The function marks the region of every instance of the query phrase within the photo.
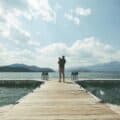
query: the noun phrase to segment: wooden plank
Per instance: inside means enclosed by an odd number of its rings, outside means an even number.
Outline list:
[[[29,94],[22,99],[21,99],[19,104],[15,105],[9,112],[4,115],[2,119],[7,120],[120,120],[120,116],[116,113],[111,110],[107,105],[97,102],[92,96],[81,88],[76,84],[71,81],[69,81],[65,83],[60,83],[56,80],[50,80],[52,81],[48,81],[39,88],[37,88],[34,92]]]

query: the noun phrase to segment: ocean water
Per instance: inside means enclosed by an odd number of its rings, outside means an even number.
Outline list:
[[[18,88],[12,87],[0,87],[0,106],[8,105],[13,104],[17,104],[17,101],[24,96],[33,91],[34,88],[30,87],[16,87]]]
[[[36,88],[32,86],[17,86],[17,87],[13,85],[14,86],[5,87],[7,86],[0,86],[0,106],[3,106],[13,104],[17,104],[18,101],[23,97],[34,90]],[[0,80],[33,80],[40,79],[41,73],[26,73],[20,72],[22,73],[10,72],[1,72],[0,75]]]
[[[79,85],[83,86],[86,90],[90,92],[100,99],[103,103],[107,103],[111,104],[120,105],[120,81],[116,80],[111,81],[111,80],[109,81],[101,80],[101,82],[95,81],[96,82],[92,81],[81,81],[77,82]]]
[[[1,72],[0,75],[0,80],[34,80],[41,79],[41,72]],[[104,72],[106,73],[100,72],[80,72],[79,75],[79,79],[82,79],[80,78],[85,79],[83,78],[88,79],[100,79],[98,78],[103,79],[120,79],[120,73],[110,73]],[[49,79],[56,78],[58,78],[58,72],[51,72],[53,73],[49,73]],[[71,77],[71,73],[70,72],[66,72],[65,74],[66,78],[70,78]]]
[[[0,86],[0,106],[12,104],[16,104],[18,100],[27,94],[33,91],[34,88],[26,86],[22,87],[6,87],[2,86],[1,88]],[[87,89],[97,96],[104,100],[114,104],[120,104],[120,85],[115,86],[111,86],[107,87],[103,85],[104,86],[90,86],[85,89]],[[0,80],[34,80],[41,79],[41,73],[37,72],[38,73],[32,72],[27,73],[25,72],[7,72],[1,72],[0,75]],[[83,72],[79,73],[79,79],[83,79],[83,80],[87,78],[88,79],[109,79],[120,79],[120,73],[110,73],[88,72]],[[52,80],[53,78],[57,78],[58,80],[58,73],[56,72],[52,73],[49,73],[49,79]],[[70,78],[71,77],[71,73],[70,72],[66,72],[66,78]]]

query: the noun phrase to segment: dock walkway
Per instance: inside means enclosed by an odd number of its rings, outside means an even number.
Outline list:
[[[107,105],[100,103],[91,95],[85,91],[76,84],[70,81],[69,81],[65,83],[59,83],[59,82],[55,80],[51,80],[44,83],[41,87],[34,90],[34,92],[29,94],[20,100],[20,103],[14,106],[9,112],[5,114],[1,120],[3,119],[4,120],[120,120],[120,116],[109,108]]]

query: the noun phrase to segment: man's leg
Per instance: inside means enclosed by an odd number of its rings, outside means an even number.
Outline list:
[[[63,70],[63,82],[65,82],[65,74]]]
[[[61,71],[59,71],[59,82],[61,82]]]

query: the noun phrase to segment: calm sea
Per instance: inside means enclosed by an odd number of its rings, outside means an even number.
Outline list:
[[[0,106],[12,104],[14,104],[21,98],[33,90],[35,88],[30,87],[26,87],[22,88],[20,87],[14,88],[0,87]],[[116,104],[120,104],[120,85],[116,86],[112,86],[108,87],[104,86],[94,87],[96,86],[90,86],[86,88],[92,92],[94,91],[94,94],[103,99],[111,102],[112,103]],[[32,80],[41,79],[41,73],[29,72],[30,73],[22,72],[5,72],[6,73],[2,72],[0,74],[0,80]],[[120,79],[120,73],[108,73],[90,72],[83,72],[79,73],[79,79],[109,79]],[[49,79],[58,78],[58,73],[56,72],[52,73],[49,73]],[[71,74],[68,72],[66,72],[66,78],[70,78]],[[100,91],[101,89],[101,93]],[[110,94],[107,94],[108,93]]]
[[[41,73],[39,72],[27,72],[29,73],[25,72],[1,72],[0,75],[0,80],[10,80],[8,79],[13,80],[32,80],[41,79]],[[84,80],[84,78],[91,79],[96,79],[94,78],[99,79],[99,78],[102,79],[120,79],[120,73],[109,73],[105,72],[107,73],[99,72],[80,72],[79,75],[79,79],[83,78]],[[52,72],[54,73],[49,73],[49,79],[56,78],[58,78],[58,73],[56,72]],[[71,73],[70,72],[66,72],[66,78],[70,78],[71,77]]]
[[[83,86],[84,88],[96,96],[101,100],[103,101],[101,102],[113,104],[120,105],[120,82],[117,80],[113,82],[109,81],[108,82],[103,80],[101,81],[103,82],[97,83],[99,82],[89,81],[79,81],[78,84]]]

